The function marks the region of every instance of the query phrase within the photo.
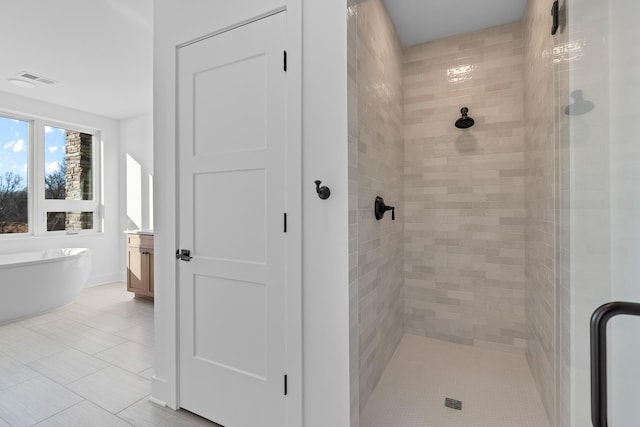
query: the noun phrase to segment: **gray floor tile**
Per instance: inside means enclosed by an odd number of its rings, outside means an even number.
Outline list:
[[[68,346],[89,354],[93,354],[107,349],[126,341],[126,339],[96,329],[78,322],[64,318],[41,325],[35,326],[32,329],[37,332],[43,334]]]
[[[68,349],[68,350],[46,357],[31,363],[28,366],[34,370],[46,376],[56,382],[63,385],[73,382],[109,366],[107,362],[96,358],[74,349]]]
[[[115,307],[132,300],[134,296],[132,293],[126,292],[126,284],[120,283],[119,287],[109,290],[104,286],[89,288],[76,299],[77,304],[83,306],[101,310],[106,312]]]
[[[9,356],[25,364],[42,358],[68,349],[68,347],[56,340],[43,336],[39,337],[32,337],[26,340],[22,340],[16,344],[3,347],[3,352]]]
[[[113,301],[103,307],[104,311],[126,317],[142,314],[148,317],[153,317],[153,302],[148,300],[140,299],[131,299],[126,301]]]
[[[38,373],[21,363],[9,357],[3,356],[5,357],[0,357],[0,390],[10,387],[39,375]]]
[[[10,323],[8,324],[0,325],[0,349],[10,345],[16,345],[26,340],[33,338],[40,338],[44,335],[39,334],[16,323]]]
[[[132,298],[134,294],[126,292],[126,283],[122,282],[112,282],[112,283],[96,286],[87,289],[87,295],[95,295],[103,299],[107,298],[119,300],[127,300]]]
[[[150,392],[150,380],[154,373],[153,365],[154,324],[153,302],[133,298],[122,282],[85,289],[75,303],[39,316],[0,326],[0,427],[26,426],[39,422],[39,426],[104,426],[106,427],[131,425],[114,415],[120,410],[141,425],[166,425],[174,426],[214,425],[186,411],[175,412],[166,408],[148,407],[147,397]]]
[[[105,332],[114,333],[138,324],[142,321],[137,318],[127,317],[121,316],[107,312],[105,312],[93,317],[86,318],[78,322]]]
[[[37,424],[38,427],[130,427],[131,424],[113,415],[101,408],[87,401],[84,401],[55,415]]]
[[[61,313],[62,317],[73,320],[82,320],[86,318],[95,316],[102,311],[96,307],[89,306],[77,301],[65,308],[65,310]]]
[[[50,380],[40,376],[0,391],[0,416],[14,427],[30,426],[82,401],[82,398]]]
[[[84,398],[115,414],[132,404],[146,396],[151,392],[151,388],[150,381],[115,366],[111,366],[106,368],[68,385],[67,387]]]
[[[126,342],[94,355],[96,357],[109,363],[137,374],[153,366],[153,360],[154,356],[152,348],[133,342]]]
[[[17,322],[17,325],[27,327],[41,324],[56,320],[62,317],[61,308],[53,311],[26,319],[21,321]]]
[[[149,347],[153,347],[155,342],[154,329],[153,320],[152,319],[144,323],[139,324],[130,328],[125,329],[118,332],[115,334],[126,339],[132,341],[145,345]]]
[[[154,314],[152,310],[151,312],[144,310],[140,310],[137,312],[133,312],[126,315],[127,319],[129,319],[133,322],[134,321],[138,324],[149,325],[153,326],[154,320]]]
[[[155,374],[154,368],[152,367],[148,369],[139,373],[139,375],[150,380],[152,379]]]
[[[183,410],[177,411],[164,407],[160,407],[151,403],[147,399],[143,399],[118,414],[119,417],[125,420],[134,426],[141,427],[192,427],[196,426],[219,427],[219,425],[189,412]]]

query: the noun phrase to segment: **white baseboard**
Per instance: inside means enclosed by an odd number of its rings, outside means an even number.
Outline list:
[[[161,403],[162,405],[175,410],[179,409],[177,399],[175,396],[175,391],[170,389],[170,385],[168,380],[157,376],[152,376],[152,396],[149,398],[157,402]]]
[[[97,286],[110,283],[117,282],[124,282],[122,275],[117,273],[112,273],[112,274],[97,276],[89,277],[85,286],[85,288]]]
[[[167,407],[167,403],[152,396],[151,395],[148,399],[149,402],[155,405],[162,407]]]

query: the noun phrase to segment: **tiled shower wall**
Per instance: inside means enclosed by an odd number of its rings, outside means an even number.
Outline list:
[[[349,74],[350,94],[349,107],[351,124],[349,146],[350,170],[350,253],[352,310],[351,341],[352,372],[357,355],[358,365],[358,376],[352,374],[352,425],[356,410],[354,399],[363,408],[403,335],[403,204],[403,126],[402,48],[393,26],[381,0],[367,0],[349,7]],[[382,196],[388,205],[397,205],[396,220],[392,221],[390,211],[379,222],[375,219],[373,209],[375,196]],[[359,382],[357,398],[354,389],[355,380]],[[356,18],[355,29],[353,25],[353,12]],[[358,339],[356,352],[354,338]],[[357,320],[353,315],[357,309]]]
[[[473,345],[514,352],[523,352],[526,344],[524,263],[525,237],[525,174],[523,88],[523,43],[521,23],[513,23],[432,42],[405,49],[404,94],[405,178],[405,328],[407,332],[457,343]],[[476,120],[475,126],[467,130],[457,129],[454,124],[464,106],[469,107],[469,115]]]
[[[525,71],[526,174],[526,239],[527,243],[525,265],[526,285],[527,349],[526,353],[530,368],[550,419],[555,410],[555,311],[556,255],[555,240],[556,228],[554,199],[556,195],[556,148],[554,130],[554,74],[553,53],[554,41],[549,32],[549,6],[546,2],[529,1],[524,19],[525,41],[524,61]]]

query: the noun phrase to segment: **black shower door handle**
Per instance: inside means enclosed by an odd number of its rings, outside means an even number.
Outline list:
[[[608,321],[612,318],[619,315],[627,315],[640,316],[640,303],[626,302],[610,302],[601,306],[595,310],[591,318],[591,324],[590,328],[591,338],[591,415],[593,427],[608,427],[607,386],[607,338],[606,331]]]

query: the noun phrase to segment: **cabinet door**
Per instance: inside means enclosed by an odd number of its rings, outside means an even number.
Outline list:
[[[147,250],[140,248],[130,247],[128,251],[127,262],[127,274],[128,278],[127,282],[129,291],[145,295],[149,294],[149,255],[147,255]]]

